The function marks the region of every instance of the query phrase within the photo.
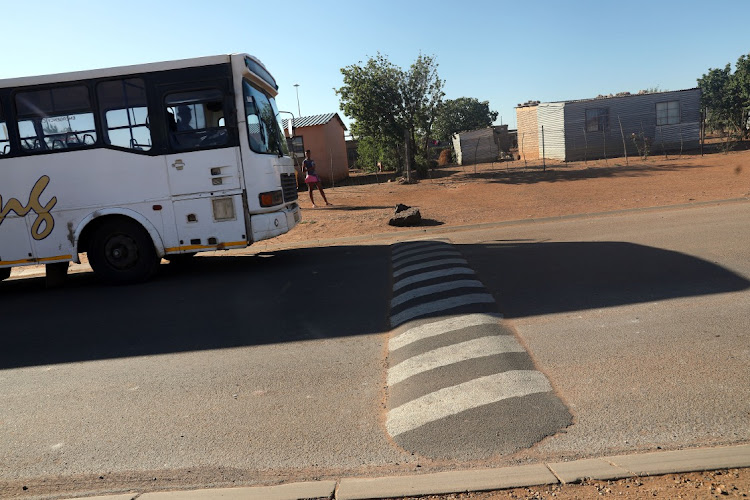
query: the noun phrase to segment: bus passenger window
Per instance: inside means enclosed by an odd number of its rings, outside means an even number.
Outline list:
[[[37,91],[21,92],[16,95],[17,118],[21,142],[21,146],[24,151],[63,150],[96,144],[97,134],[89,96],[88,88],[83,85],[59,87]]]
[[[144,81],[138,77],[101,83],[97,87],[97,94],[99,99],[100,113],[104,129],[104,139],[107,144],[136,151],[149,151],[152,147],[152,138],[149,126],[147,101]]]
[[[179,151],[208,148],[226,145],[229,139],[228,131],[226,127],[223,103],[224,97],[220,90],[204,90],[199,91],[175,93],[167,95],[165,99],[165,111],[171,147]]]
[[[7,155],[10,151],[10,146],[9,137],[8,133],[7,126],[1,105],[0,107],[0,155]]]
[[[21,143],[21,148],[25,151],[31,151],[41,149],[41,142],[37,135],[33,120],[18,120],[18,126]]]

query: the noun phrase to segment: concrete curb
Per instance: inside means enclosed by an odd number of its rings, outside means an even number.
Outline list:
[[[321,481],[317,482],[305,482],[285,484],[276,486],[243,488],[229,488],[183,491],[160,492],[148,493],[138,496],[138,500],[208,500],[212,499],[233,500],[278,500],[332,498],[336,487],[336,481]]]
[[[311,499],[360,500],[495,490],[532,486],[575,483],[587,478],[598,480],[612,480],[640,476],[648,476],[722,469],[750,467],[750,444],[732,446],[611,456],[592,459],[488,469],[452,471],[399,476],[368,478],[345,478],[338,480],[292,483],[275,486],[249,487],[121,494],[110,496],[86,497],[86,500],[128,500],[136,498],[140,500],[204,500],[209,499],[242,500],[288,500]],[[85,500],[81,497],[74,500]]]

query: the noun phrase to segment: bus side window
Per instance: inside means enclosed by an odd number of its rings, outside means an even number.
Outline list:
[[[0,156],[10,154],[10,145],[8,132],[4,114],[1,103],[0,105]]]
[[[249,140],[251,149],[260,152],[266,152],[268,150],[260,120],[258,111],[253,96],[246,96],[246,101],[245,105],[246,109],[246,117]]]
[[[99,100],[100,114],[104,129],[104,140],[107,144],[136,151],[149,151],[152,147],[152,137],[149,124],[147,99],[144,81],[138,77],[100,83],[97,87],[97,95]]]
[[[88,87],[81,85],[49,88],[44,90],[20,92],[15,96],[21,146],[24,151],[64,150],[96,144],[97,135]]]
[[[227,130],[223,103],[224,99],[223,93],[217,89],[174,93],[166,96],[165,101],[165,111],[167,119],[170,142],[172,148],[179,151],[217,147],[225,145],[229,142],[229,135]]]
[[[42,149],[41,145],[42,141],[38,136],[33,120],[18,120],[18,126],[21,143],[21,148],[25,151],[32,151]]]

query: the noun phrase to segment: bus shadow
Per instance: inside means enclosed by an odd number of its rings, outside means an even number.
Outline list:
[[[0,310],[3,320],[3,342],[0,351],[0,369],[303,341],[385,333],[390,329],[388,303],[392,292],[390,246],[343,246],[297,249],[251,255],[196,257],[189,266],[163,264],[157,277],[149,283],[122,287],[102,286],[91,272],[71,275],[65,288],[45,290],[43,277],[0,282]],[[493,293],[506,319],[738,291],[749,289],[750,281],[720,266],[683,253],[623,242],[544,243],[527,241],[502,241],[486,244],[457,246],[486,287]],[[458,310],[437,311],[434,316],[457,314]]]
[[[390,292],[390,248],[378,246],[297,249],[257,255],[197,257],[188,265],[163,264],[154,280],[138,285],[119,287],[101,285],[92,273],[72,274],[63,288],[46,290],[43,277],[0,282],[0,304],[3,320],[3,347],[0,351],[0,369],[71,362],[227,348],[387,332],[386,302]]]
[[[593,309],[695,296],[735,292],[750,289],[750,281],[721,266],[683,253],[625,242],[580,242],[558,243],[516,241],[501,241],[494,244],[482,245],[463,245],[459,248],[467,257],[486,286],[493,291],[503,313],[508,319],[555,313]]]

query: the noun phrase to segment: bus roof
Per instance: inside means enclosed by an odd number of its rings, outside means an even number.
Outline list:
[[[161,71],[185,68],[196,67],[229,63],[232,56],[249,57],[265,67],[256,57],[245,54],[227,54],[177,60],[141,64],[80,71],[45,75],[20,77],[4,79],[0,79],[0,88],[12,88],[33,85],[39,85],[99,78],[114,77],[124,75]]]

